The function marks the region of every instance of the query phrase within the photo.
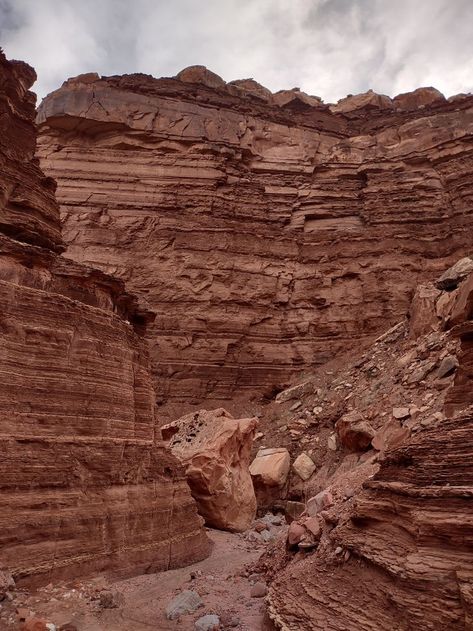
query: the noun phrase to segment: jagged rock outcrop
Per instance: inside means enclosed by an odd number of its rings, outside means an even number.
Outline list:
[[[9,62],[0,50],[0,218],[0,334],[1,338],[0,363],[0,567],[8,569],[17,581],[47,582],[53,578],[72,578],[85,573],[107,571],[124,574],[170,568],[205,557],[209,546],[180,464],[155,436],[154,398],[144,333],[154,315],[144,303],[126,292],[122,281],[58,255],[62,245],[58,207],[54,197],[54,183],[41,172],[35,160],[34,95],[28,90],[36,76],[32,68],[20,62]]]
[[[163,428],[163,436],[168,432],[171,437],[169,445],[172,452],[185,467],[192,494],[197,503],[199,512],[209,526],[232,531],[243,531],[249,528],[256,515],[256,499],[249,468],[250,455],[257,424],[257,418],[236,419],[222,408],[213,411],[202,410],[189,414]]]
[[[44,100],[39,110],[40,136],[38,154],[45,172],[57,179],[68,256],[121,276],[139,295],[146,296],[159,315],[148,330],[158,403],[171,403],[174,417],[191,404],[254,394],[257,390],[272,394],[304,370],[325,362],[341,351],[360,346],[406,314],[416,282],[433,276],[468,251],[472,226],[473,96],[460,96],[449,101],[428,87],[393,99],[371,93],[353,96],[332,107],[297,90],[270,95],[250,79],[227,84],[204,67],[191,67],[174,78],[156,79],[141,74],[103,78],[87,75],[71,79]]]
[[[325,476],[325,490],[307,501],[305,511],[291,527],[297,533],[307,515],[316,516],[321,532],[316,551],[280,561],[279,571],[271,570],[274,579],[268,597],[269,613],[277,628],[285,630],[359,629],[363,631],[390,629],[396,631],[458,629],[473,629],[473,525],[471,509],[473,498],[473,473],[470,464],[473,453],[472,357],[473,273],[463,274],[466,264],[464,260],[447,271],[435,284],[440,287],[448,279],[448,290],[441,291],[432,285],[423,286],[415,295],[409,323],[400,323],[332,382],[332,390],[344,384],[341,397],[354,410],[340,418],[355,421],[370,413],[377,430],[370,443],[379,453],[368,452],[369,459],[352,459],[357,454],[348,454],[334,463],[331,455],[318,459],[325,464],[306,484],[313,489],[331,467],[331,476]],[[359,373],[368,371],[372,387],[365,388],[366,398],[362,396],[363,378]],[[332,499],[326,507],[316,500],[325,494]],[[288,549],[300,543],[288,537]]]

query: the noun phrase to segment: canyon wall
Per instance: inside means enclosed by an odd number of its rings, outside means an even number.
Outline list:
[[[68,256],[122,277],[136,293],[147,298],[158,315],[148,332],[155,385],[161,415],[177,414],[203,400],[215,401],[276,391],[293,378],[344,351],[360,346],[406,314],[415,283],[436,273],[469,250],[472,224],[473,97],[460,95],[448,100],[431,87],[392,99],[372,93],[348,97],[332,107],[295,89],[273,94],[250,79],[227,84],[203,67],[190,67],[173,79],[156,79],[141,74],[103,78],[90,74],[71,79],[44,100],[37,115],[40,126],[38,154],[45,172],[56,179]]]
[[[61,256],[62,239],[54,181],[42,174],[35,157],[35,95],[28,91],[36,77],[33,69],[21,62],[8,62],[0,49],[0,291],[2,310],[0,317],[0,370],[2,382],[0,389],[0,569],[8,569],[16,580],[41,583],[56,578],[70,578],[91,572],[109,571],[124,574],[175,567],[205,557],[209,546],[180,465],[158,439],[155,428],[154,397],[144,332],[155,316],[144,303],[126,291],[122,281]]]

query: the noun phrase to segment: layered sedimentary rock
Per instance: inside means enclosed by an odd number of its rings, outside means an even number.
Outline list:
[[[36,75],[27,64],[7,61],[0,50],[0,191],[0,311],[0,410],[0,567],[8,569],[18,581],[47,582],[53,577],[71,578],[94,571],[111,571],[123,574],[174,567],[204,557],[209,547],[180,464],[155,436],[154,399],[144,332],[154,315],[141,301],[126,292],[122,281],[58,255],[61,245],[58,205],[54,197],[54,183],[41,172],[35,160],[34,95],[28,91]]]
[[[295,89],[273,94],[251,79],[226,83],[208,70],[193,66],[170,80],[141,75],[101,78],[91,73],[68,81],[41,104],[39,115],[40,129],[39,156],[45,172],[57,179],[68,256],[119,275],[157,310],[158,317],[148,331],[158,401],[194,404],[204,399],[230,399],[238,394],[277,390],[293,376],[367,340],[405,315],[416,281],[432,275],[469,250],[472,221],[473,97],[459,96],[447,101],[437,90],[426,88],[392,99],[369,92],[330,106]]]
[[[355,508],[348,518],[334,532],[334,546],[340,546],[341,554],[328,553],[312,556],[291,567],[274,582],[270,597],[270,612],[278,627],[287,630],[357,629],[371,631],[390,628],[394,631],[455,629],[464,630],[473,628],[473,526],[471,506],[473,500],[472,451],[473,413],[471,409],[455,418],[441,421],[418,434],[409,444],[390,452],[374,479],[365,483],[365,490],[357,497]]]
[[[336,630],[355,629],[362,631],[389,629],[394,631],[458,629],[473,629],[473,471],[471,465],[473,450],[472,348],[471,339],[473,310],[471,261],[463,258],[434,284],[422,286],[416,293],[411,310],[410,327],[401,322],[396,336],[384,336],[351,366],[349,383],[344,372],[335,378],[331,388],[336,390],[341,380],[350,388],[349,400],[354,410],[341,419],[360,423],[371,406],[376,432],[370,443],[380,454],[370,452],[360,459],[352,452],[337,461],[335,471],[320,494],[306,503],[306,514],[317,517],[322,534],[309,555],[283,559],[269,594],[269,612],[278,629]],[[367,369],[371,371],[370,386],[365,387],[367,401],[359,397],[360,375]],[[323,478],[323,469],[335,466],[327,454],[315,480]],[[330,495],[330,506],[317,506],[317,498]],[[393,394],[397,399],[395,408],[389,398]],[[341,441],[351,451],[354,445]],[[300,528],[303,518],[292,529]]]

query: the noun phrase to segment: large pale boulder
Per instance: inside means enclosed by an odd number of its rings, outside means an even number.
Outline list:
[[[231,531],[242,531],[247,529],[254,519],[256,512],[256,500],[249,469],[250,453],[257,422],[257,418],[235,419],[224,409],[220,408],[212,411],[202,410],[185,416],[171,424],[175,432],[170,441],[169,446],[176,457],[184,464],[191,492],[197,503],[199,511],[208,525]],[[168,425],[164,430],[170,430]]]
[[[290,468],[290,454],[286,448],[261,448],[258,452],[250,467],[250,472],[252,477],[258,505],[261,510],[273,508],[280,500],[285,498],[287,491],[287,485],[288,475]]]

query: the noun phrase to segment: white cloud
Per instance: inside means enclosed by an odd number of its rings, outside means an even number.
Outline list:
[[[297,86],[328,101],[335,101],[349,93],[361,92],[369,88],[392,95],[424,85],[433,85],[448,95],[473,89],[473,39],[471,35],[473,4],[470,0],[218,0],[33,0],[0,0],[0,41],[8,57],[23,59],[36,68],[39,77],[35,88],[41,96],[58,87],[64,79],[83,72],[96,71],[104,75],[143,72],[159,76],[171,76],[187,65],[204,64],[227,80],[252,77],[273,90]]]

